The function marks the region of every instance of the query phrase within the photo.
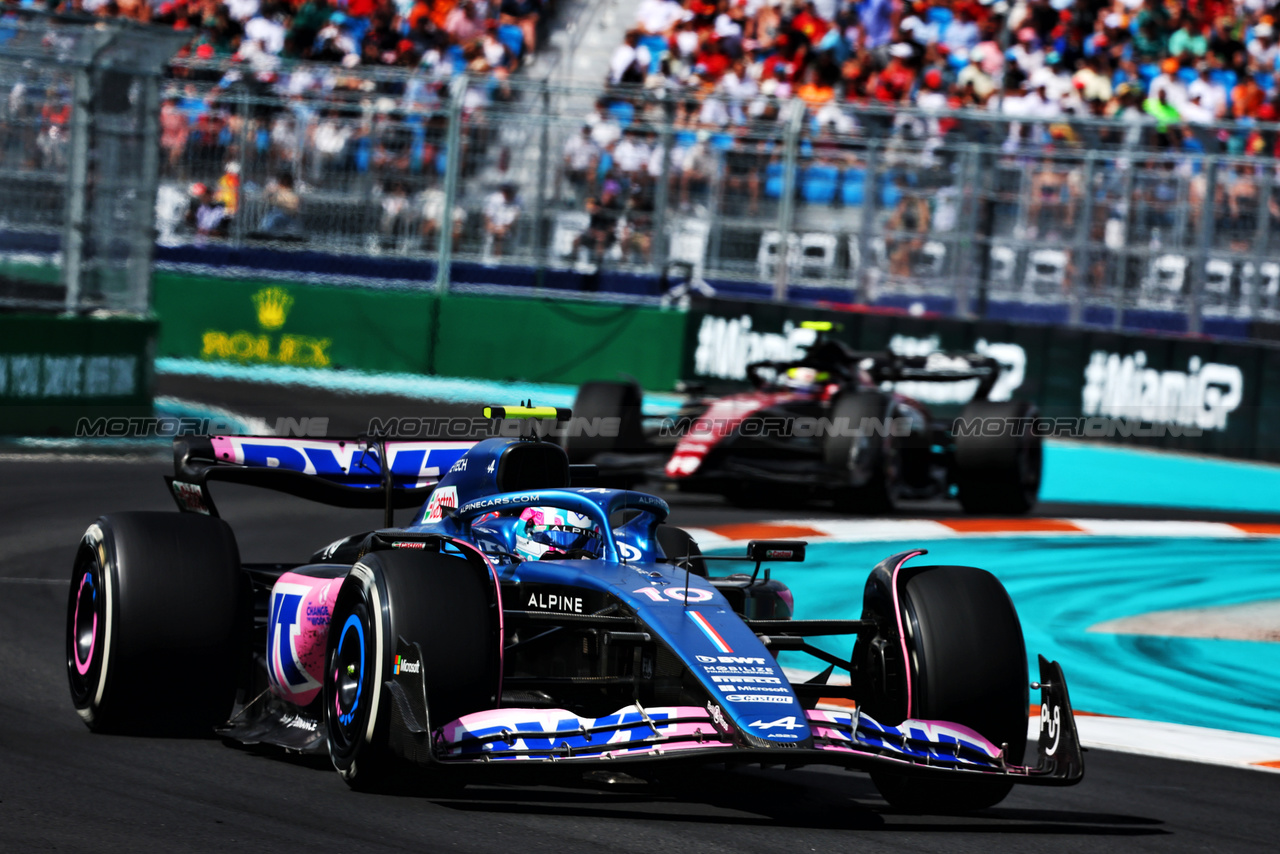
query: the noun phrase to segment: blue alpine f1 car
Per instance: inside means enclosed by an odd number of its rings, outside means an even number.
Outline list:
[[[1015,783],[1070,785],[1082,779],[1083,763],[1061,667],[1040,657],[1041,727],[1036,762],[1023,764],[1028,731],[1028,673],[1021,626],[1007,593],[993,575],[973,567],[916,565],[921,549],[890,556],[870,571],[856,620],[795,620],[791,593],[770,570],[805,557],[802,542],[754,541],[736,558],[702,554],[688,533],[667,524],[667,503],[640,492],[590,487],[591,467],[575,466],[530,423],[525,437],[453,443],[361,439],[347,441],[226,436],[177,438],[170,488],[181,512],[107,514],[89,526],[76,556],[68,607],[66,653],[73,705],[93,730],[151,732],[213,727],[228,739],[328,754],[343,778],[355,788],[383,788],[412,770],[430,779],[470,781],[508,769],[630,767],[683,763],[831,764],[867,770],[891,804],[929,812],[978,809],[1001,801]],[[340,538],[295,564],[242,563],[231,528],[218,515],[208,487],[215,480],[255,484],[339,506],[384,508],[386,527]],[[791,678],[774,657],[782,649],[809,653],[827,668],[802,682]],[[847,660],[808,643],[823,634],[855,637]],[[486,417],[567,416],[564,411],[493,407]],[[394,526],[395,508],[418,507],[408,525]],[[708,571],[733,560],[743,572]]]

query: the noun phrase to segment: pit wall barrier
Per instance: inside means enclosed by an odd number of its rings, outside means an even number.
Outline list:
[[[155,273],[153,306],[161,322],[157,355],[238,364],[325,368],[536,382],[578,383],[601,377],[631,376],[648,389],[670,390],[679,378],[686,314],[630,304],[463,295],[438,296],[427,290],[374,289]]]
[[[0,435],[73,435],[80,419],[96,419],[150,412],[154,388],[153,361],[157,331],[155,319],[127,317],[67,317],[45,314],[0,314]]]
[[[1036,403],[1043,417],[1084,419],[1084,437],[1246,459],[1280,461],[1280,346],[1145,334],[1120,334],[1051,326],[825,310],[758,302],[714,300],[694,305],[687,322],[682,377],[713,390],[727,390],[745,381],[747,363],[798,358],[819,333],[804,326],[805,321],[829,321],[833,334],[859,350],[891,350],[903,355],[922,355],[951,350],[980,353],[998,359],[1006,368],[990,396],[998,401],[1015,397]],[[955,383],[899,383],[897,390],[926,404],[943,416],[959,415],[978,382]]]

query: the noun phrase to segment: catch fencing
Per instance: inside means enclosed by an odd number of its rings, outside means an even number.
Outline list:
[[[569,272],[584,291],[600,288],[600,273],[631,275],[654,283],[686,278],[705,281],[724,294],[897,305],[971,316],[995,316],[1012,303],[1052,321],[1120,328],[1135,315],[1177,314],[1192,333],[1217,320],[1280,321],[1280,268],[1273,233],[1280,217],[1276,159],[1244,151],[1274,152],[1277,126],[1162,127],[1146,119],[1015,120],[984,112],[929,112],[801,101],[738,103],[651,89],[603,91],[456,73],[449,67],[350,71],[330,66],[269,66],[183,61],[173,63],[160,98],[155,236],[160,245],[322,252],[422,262],[409,277],[445,291],[454,262],[533,271],[535,284]],[[63,90],[42,84],[43,102],[30,87],[25,120],[6,124],[4,158],[12,218],[59,234],[57,206],[69,168],[42,147]]]

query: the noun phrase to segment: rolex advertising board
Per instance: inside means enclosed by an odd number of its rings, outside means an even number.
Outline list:
[[[309,368],[355,368],[372,371],[425,372],[429,366],[433,296],[427,292],[390,291],[209,277],[205,278],[156,273],[153,304],[161,322],[158,354],[217,362]]]

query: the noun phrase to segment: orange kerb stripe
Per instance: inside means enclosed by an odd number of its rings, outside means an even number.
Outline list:
[[[1035,518],[1030,519],[1014,518],[1012,519],[937,519],[939,523],[946,526],[959,533],[1041,532],[1083,532],[1083,528],[1067,520]]]
[[[821,704],[827,704],[847,708],[851,710],[856,708],[856,703],[851,700],[843,698],[819,698],[818,702]]]
[[[1257,766],[1271,768],[1280,769],[1280,760],[1272,760],[1268,761],[1262,761],[1251,763],[1252,765]]]
[[[1280,535],[1280,524],[1272,523],[1239,522],[1235,523],[1230,523],[1231,526],[1250,534],[1267,535]]]
[[[715,526],[709,529],[715,533],[733,540],[770,539],[779,539],[817,537],[821,538],[826,536],[823,532],[804,526],[783,525],[763,523],[743,523],[727,525]]]

